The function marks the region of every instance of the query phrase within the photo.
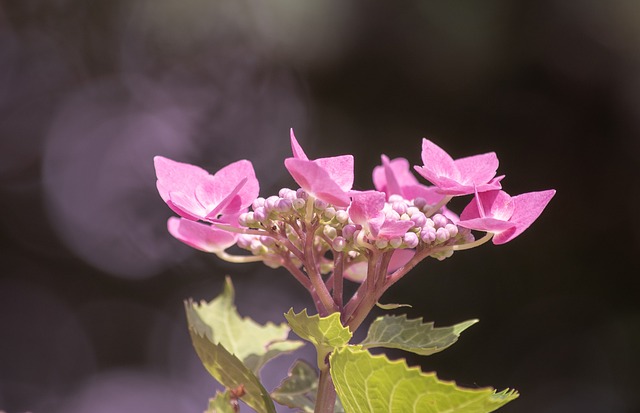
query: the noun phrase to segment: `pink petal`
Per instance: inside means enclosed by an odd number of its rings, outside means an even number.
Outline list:
[[[382,211],[384,207],[386,198],[384,193],[375,191],[361,191],[363,192],[351,191],[352,201],[348,209],[349,216],[354,223],[365,227],[369,227],[369,221],[378,218],[382,216]]]
[[[244,187],[247,182],[247,178],[244,178],[233,188],[225,198],[220,201],[218,205],[215,206],[213,210],[208,213],[205,218],[209,220],[216,219],[218,215],[224,212],[229,213],[233,213],[238,211],[242,209],[241,202],[239,194],[240,190]]]
[[[409,200],[413,200],[418,197],[426,200],[429,205],[434,205],[441,201],[445,196],[441,193],[440,193],[437,187],[418,184],[403,187],[403,195],[405,199]]]
[[[497,245],[511,241],[525,230],[538,218],[555,194],[556,190],[548,190],[544,191],[526,193],[512,197],[514,204],[513,214],[511,220],[515,225],[515,230],[511,233],[504,233],[494,236],[493,243]]]
[[[194,196],[189,196],[181,192],[172,192],[169,193],[169,199],[166,204],[175,212],[179,215],[190,220],[195,221],[203,218],[209,211],[201,205]]]
[[[382,165],[375,167],[373,173],[373,179],[376,190],[387,193],[387,198],[389,195],[398,194],[403,195],[404,187],[418,184],[417,180],[410,171],[409,162],[404,158],[396,158],[391,160],[385,155],[381,155]]]
[[[377,237],[387,239],[404,236],[404,235],[410,228],[414,226],[413,222],[409,220],[392,220],[394,221],[386,220],[383,224],[377,234]]]
[[[481,218],[488,217],[506,221],[510,219],[514,210],[514,204],[511,197],[506,192],[499,190],[477,193],[473,200],[468,204],[460,215],[460,219],[464,221],[476,218]]]
[[[234,211],[248,207],[257,198],[259,191],[259,184],[253,167],[251,162],[247,160],[240,160],[225,166],[203,182],[202,185],[196,188],[196,196],[201,203],[211,211],[219,205],[223,200],[227,199],[232,192],[236,190],[240,182],[246,179],[246,182],[237,193],[237,198],[232,200],[228,200],[229,204],[224,211]]]
[[[515,224],[508,221],[498,219],[489,217],[482,218],[476,218],[464,220],[460,220],[457,224],[459,226],[470,229],[498,234],[511,229],[515,228]]]
[[[167,227],[169,231],[175,238],[192,247],[205,252],[220,252],[236,243],[236,234],[216,228],[209,225],[174,217],[170,217],[167,223]]]
[[[299,144],[294,134],[293,128],[291,128],[290,131],[290,135],[292,151],[294,158],[298,159],[307,160],[309,159]]]
[[[327,172],[330,178],[345,192],[352,189],[354,178],[354,159],[352,155],[342,155],[340,156],[324,158],[319,158],[313,161],[315,163]]]
[[[423,139],[422,146],[422,151],[421,155],[424,167],[416,168],[421,175],[434,184],[438,181],[440,177],[447,177],[456,180],[459,178],[459,173],[452,158],[443,150],[438,146],[426,139]]]
[[[169,192],[179,192],[189,196],[193,195],[196,187],[208,177],[210,173],[199,167],[185,163],[177,162],[161,156],[154,156],[154,163],[157,179],[157,188],[160,195],[166,203],[170,198]]]
[[[389,263],[388,269],[388,273],[391,273],[401,267],[408,263],[415,254],[415,250],[411,249],[396,249],[393,254]]]
[[[349,206],[350,200],[348,194],[339,186],[334,181],[326,170],[313,161],[291,158],[285,159],[285,166],[299,186],[310,194],[315,197],[336,206],[345,207]]]
[[[487,183],[494,177],[499,164],[498,158],[494,152],[462,158],[455,160],[454,163],[460,174],[459,183],[480,185]]]

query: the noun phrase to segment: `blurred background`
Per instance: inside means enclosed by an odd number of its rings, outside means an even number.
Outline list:
[[[349,153],[356,155],[356,189],[368,189],[381,153],[419,163],[421,138],[428,137],[456,158],[491,151],[499,154],[504,189],[511,194],[554,188],[559,191],[541,218],[522,236],[503,246],[486,245],[442,262],[427,260],[386,294],[383,301],[409,303],[408,315],[448,325],[475,317],[481,320],[447,351],[426,358],[390,353],[465,386],[515,387],[523,395],[500,412],[640,412],[640,291],[638,287],[640,242],[640,3],[626,0],[568,2],[557,0],[520,1],[394,2],[195,0],[23,0],[0,2],[0,409],[12,413],[201,412],[217,387],[200,364],[190,344],[182,306],[183,298],[211,299],[221,291],[225,273],[233,276],[240,312],[261,322],[281,322],[284,311],[312,306],[303,289],[283,270],[270,270],[258,264],[230,265],[180,244],[166,232],[166,219],[172,214],[156,193],[152,157],[158,154],[214,170],[243,157],[253,162],[265,197],[294,184],[281,162],[290,154],[288,130],[292,127],[311,158]],[[312,349],[273,361],[263,372],[268,390],[276,386],[296,357],[313,358]]]

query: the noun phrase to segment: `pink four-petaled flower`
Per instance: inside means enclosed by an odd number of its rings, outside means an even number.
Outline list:
[[[408,160],[404,158],[396,158],[391,160],[385,155],[381,155],[382,165],[375,167],[373,171],[373,180],[376,190],[383,192],[387,195],[387,199],[392,195],[399,195],[408,200],[412,200],[416,198],[422,198],[430,204],[436,204],[445,196],[439,192],[437,187],[421,185],[412,173],[411,174]]]
[[[321,200],[339,207],[346,207],[350,204],[349,192],[352,188],[354,177],[354,160],[352,155],[347,155],[309,160],[294,136],[292,128],[290,134],[293,157],[285,159],[285,166],[296,182],[310,195]]]
[[[258,195],[259,187],[252,164],[246,160],[241,160],[225,166],[213,175],[203,169],[196,166],[171,160],[160,156],[155,156],[154,162],[157,178],[157,188],[163,200],[178,214],[183,217],[194,221],[199,220],[211,222],[225,222],[236,224],[230,217],[235,219],[238,213],[247,209]]]
[[[529,227],[540,215],[555,193],[555,190],[549,190],[526,193],[512,197],[505,192],[500,190],[477,193],[474,198],[461,213],[458,225],[465,228],[493,233],[493,243],[497,245],[511,241]]]
[[[472,194],[474,191],[483,192],[502,188],[499,182],[504,176],[494,177],[499,164],[496,154],[492,152],[453,160],[449,154],[427,139],[423,139],[422,148],[422,155],[423,166],[416,166],[415,170],[426,179],[436,186],[441,193],[453,196]]]

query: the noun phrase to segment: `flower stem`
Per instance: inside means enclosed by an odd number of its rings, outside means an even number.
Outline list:
[[[450,196],[445,196],[439,203],[435,205],[431,208],[425,214],[426,217],[430,217],[434,214],[449,202],[453,197],[449,195]]]
[[[325,366],[320,370],[320,374],[317,393],[316,396],[316,404],[314,413],[333,413],[335,408],[336,396],[336,390],[331,378],[329,365],[325,363]]]
[[[224,251],[216,252],[216,255],[223,260],[233,263],[246,263],[262,261],[264,257],[253,255],[235,255],[229,254]]]
[[[305,258],[304,265],[312,285],[322,304],[322,308],[317,308],[321,316],[326,316],[339,310],[327,288],[318,270],[316,262],[316,256],[314,250],[314,240],[317,227],[309,223],[305,223],[307,226],[306,231],[306,238],[304,248],[304,252]]]
[[[333,283],[333,290],[332,290],[334,302],[338,307],[339,311],[342,311],[343,307],[343,272],[344,254],[341,252],[334,252],[334,260]]]

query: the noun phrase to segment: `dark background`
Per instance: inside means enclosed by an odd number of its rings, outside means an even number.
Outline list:
[[[311,158],[349,153],[356,155],[356,189],[371,188],[370,174],[381,153],[419,163],[421,137],[431,138],[456,158],[494,150],[499,155],[504,189],[512,194],[554,188],[558,193],[542,216],[524,235],[503,246],[486,245],[442,262],[427,260],[389,291],[383,301],[413,304],[408,314],[447,325],[471,318],[481,319],[448,351],[426,358],[408,357],[410,362],[466,386],[515,387],[523,394],[503,412],[640,412],[640,312],[638,283],[640,166],[640,3],[631,1],[575,1],[341,2],[174,0],[97,1],[65,0],[0,1],[0,408],[10,412],[201,412],[216,388],[191,349],[182,310],[183,298],[211,299],[220,291],[225,273],[234,276],[240,312],[261,321],[281,321],[284,311],[311,306],[302,289],[284,272],[257,265],[230,265],[180,244],[167,234],[165,220],[172,214],[156,193],[152,157],[159,154],[214,170],[242,157],[253,161],[265,197],[293,184],[281,162],[289,153],[288,129],[292,126]],[[268,389],[276,385],[296,356],[313,359],[311,349],[273,362],[264,374]]]

